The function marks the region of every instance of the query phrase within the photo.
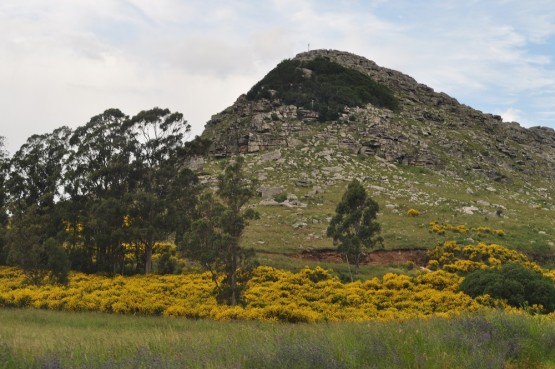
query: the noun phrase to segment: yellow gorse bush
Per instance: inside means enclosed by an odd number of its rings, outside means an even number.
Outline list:
[[[464,235],[464,234],[473,233],[477,235],[484,234],[489,234],[496,235],[501,237],[505,235],[504,230],[500,229],[493,229],[489,227],[479,226],[481,227],[472,227],[468,228],[465,224],[456,225],[441,223],[436,221],[432,221],[429,225],[429,231],[441,235],[445,234],[447,231]]]
[[[416,217],[420,215],[420,213],[417,209],[411,208],[407,211],[407,216],[412,217]]]
[[[179,316],[193,318],[269,320],[279,320],[293,322],[313,322],[325,320],[333,321],[342,320],[355,321],[425,317],[436,315],[449,316],[482,308],[472,298],[456,290],[462,278],[443,271],[424,274],[417,277],[389,274],[380,279],[376,278],[364,282],[342,283],[339,279],[320,267],[312,269],[306,268],[297,273],[266,267],[257,268],[244,293],[244,307],[233,307],[218,305],[213,294],[214,283],[208,273],[164,276],[155,275],[124,277],[110,277],[72,273],[68,286],[45,285],[38,287],[24,284],[24,275],[19,269],[2,267],[0,271],[0,307],[31,307],[43,309],[78,311],[96,311],[123,314]]]
[[[551,276],[553,272],[544,270],[535,263],[531,262],[526,255],[518,251],[509,249],[501,245],[480,243],[463,246],[458,244],[454,241],[446,241],[443,245],[439,245],[427,252],[428,262],[428,269],[433,270],[442,269],[449,272],[456,273],[467,273],[475,270],[499,267],[503,264],[510,263],[517,263],[529,268],[543,273],[548,276]]]
[[[436,270],[411,276],[389,273],[380,278],[375,278],[362,282],[343,283],[327,270],[317,267],[313,269],[305,268],[296,273],[267,266],[258,267],[243,293],[244,305],[233,307],[218,304],[214,295],[215,284],[209,273],[194,273],[178,275],[157,275],[122,277],[110,277],[72,272],[68,286],[44,285],[40,286],[26,285],[24,273],[17,268],[0,267],[0,307],[32,307],[42,309],[77,311],[96,311],[121,314],[161,315],[174,317],[254,320],[274,320],[295,322],[342,321],[358,321],[439,317],[448,317],[468,312],[491,308],[513,310],[502,302],[485,295],[475,299],[457,290],[464,277],[457,273],[479,269],[495,267],[503,263],[516,262],[537,270],[542,269],[528,260],[524,254],[496,245],[481,244],[462,246],[450,241],[429,251],[429,268]],[[555,271],[542,271],[547,275],[555,280]],[[159,247],[172,249],[171,244]]]

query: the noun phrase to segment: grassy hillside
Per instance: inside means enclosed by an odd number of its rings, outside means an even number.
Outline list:
[[[247,167],[251,176],[258,179],[260,188],[269,187],[282,191],[281,197],[294,195],[301,206],[267,205],[263,198],[254,199],[252,204],[262,217],[248,226],[242,244],[255,249],[262,264],[296,270],[305,265],[314,266],[315,262],[297,258],[308,250],[330,249],[334,247],[331,240],[325,236],[327,225],[349,181],[357,177],[366,188],[370,196],[378,202],[381,210],[377,221],[381,222],[385,249],[394,250],[433,247],[447,240],[455,240],[462,244],[479,242],[496,243],[525,252],[546,266],[553,266],[553,255],[555,251],[555,206],[552,199],[553,190],[550,184],[539,181],[528,183],[517,180],[506,183],[491,181],[481,176],[470,174],[463,176],[449,172],[438,172],[423,168],[388,163],[377,159],[339,150],[335,151],[327,150],[317,144],[300,149],[279,149],[268,154],[246,155]],[[203,168],[207,177],[218,172],[219,161],[208,161]],[[372,276],[388,270],[367,268],[362,272]],[[331,267],[342,272],[347,266],[319,263],[325,267]],[[436,232],[431,225],[435,221],[443,227],[443,232]],[[420,215],[412,217],[407,215],[408,209],[416,209]],[[301,178],[305,181],[302,186],[298,185]],[[458,226],[463,232],[454,230]],[[398,269],[401,265],[390,265]]]
[[[469,368],[555,368],[555,321],[520,315],[508,315],[504,313],[467,316],[451,319],[414,320],[366,323],[335,323],[312,325],[298,325],[251,322],[221,322],[106,315],[102,314],[0,309],[0,367],[5,369],[72,368],[134,369],[141,368],[296,368]]]
[[[326,227],[349,181],[356,177],[381,207],[380,221],[386,250],[430,248],[449,239],[462,243],[497,243],[523,251],[545,265],[553,265],[555,257],[555,190],[553,186],[555,136],[553,130],[536,128],[526,129],[515,123],[504,123],[500,117],[478,111],[443,93],[439,93],[404,74],[381,67],[363,57],[335,50],[313,50],[283,62],[231,106],[211,118],[202,136],[213,141],[212,157],[228,157],[239,153],[246,154],[250,175],[259,180],[262,194],[271,194],[252,203],[262,215],[261,219],[251,223],[246,232],[243,245],[257,249],[261,263],[296,269],[312,262],[303,258],[308,251],[331,249],[334,245],[325,236]],[[339,97],[349,99],[327,106],[340,107],[334,117],[326,117],[324,123],[318,121],[311,104],[320,101],[316,94],[333,85]],[[397,106],[360,98],[360,87],[372,85],[368,80],[388,88],[375,90],[375,96],[392,97]],[[208,161],[204,168],[207,182],[218,170],[216,161]],[[281,201],[289,197],[284,207],[271,203],[273,197]],[[413,217],[406,215],[410,209],[416,210]]]

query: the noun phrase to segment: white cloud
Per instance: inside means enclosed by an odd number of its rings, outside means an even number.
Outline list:
[[[519,109],[515,109],[511,107],[504,111],[499,114],[503,119],[504,122],[522,122],[521,112]]]
[[[534,125],[555,125],[555,117],[550,114],[555,96],[555,71],[552,42],[555,38],[555,4],[550,0],[501,0],[483,1],[433,0],[428,2],[351,0],[343,2],[304,0],[274,0],[270,2],[207,0],[98,0],[91,2],[68,0],[5,0],[0,3],[0,108],[3,113],[0,134],[8,137],[12,153],[30,134],[50,131],[63,124],[80,125],[106,108],[117,107],[130,114],[156,106],[182,111],[199,134],[209,117],[228,106],[280,61],[306,50],[308,42],[312,48],[335,48],[365,56],[383,66],[399,70],[440,91],[447,92],[460,101],[484,111],[503,112],[504,119],[517,120],[524,119]]]

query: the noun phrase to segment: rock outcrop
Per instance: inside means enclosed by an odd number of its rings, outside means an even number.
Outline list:
[[[369,104],[365,106],[345,108],[337,120],[319,123],[318,112],[298,106],[283,104],[278,95],[268,99],[249,100],[246,95],[240,96],[234,104],[216,115],[207,123],[203,136],[212,140],[211,155],[217,158],[239,153],[270,153],[285,148],[299,149],[308,145],[321,146],[323,154],[327,151],[346,150],[363,155],[378,157],[394,164],[401,164],[455,172],[461,174],[469,171],[479,173],[493,181],[504,182],[519,177],[540,176],[547,179],[555,179],[555,130],[548,128],[536,127],[527,129],[514,122],[505,124],[499,116],[483,113],[460,103],[455,99],[443,93],[439,93],[402,73],[381,67],[366,58],[344,52],[329,50],[316,50],[299,54],[294,58],[302,61],[323,58],[368,75],[376,82],[391,89],[399,103],[399,110],[393,111]],[[310,76],[311,70],[303,70],[304,74]]]

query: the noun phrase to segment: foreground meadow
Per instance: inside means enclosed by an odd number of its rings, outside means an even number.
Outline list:
[[[20,268],[0,267],[0,368],[36,368],[49,369],[74,368],[439,368],[555,368],[555,314],[541,305],[510,306],[507,301],[482,294],[474,298],[459,290],[468,272],[475,270],[495,270],[502,265],[519,265],[547,278],[555,279],[555,271],[542,268],[520,253],[494,244],[459,245],[453,241],[429,250],[427,269],[408,275],[389,273],[380,278],[344,283],[330,271],[320,268],[305,268],[296,273],[266,266],[258,267],[243,290],[243,305],[234,307],[217,303],[214,293],[215,283],[208,273],[114,277],[71,273],[68,285],[29,284]]]
[[[387,322],[302,324],[198,320],[152,317],[122,316],[87,312],[77,313],[28,309],[0,309],[0,367],[8,369],[101,368],[107,369],[164,368],[418,368],[555,368],[555,320],[505,312],[465,315],[448,319],[437,318],[426,320],[417,319]]]

